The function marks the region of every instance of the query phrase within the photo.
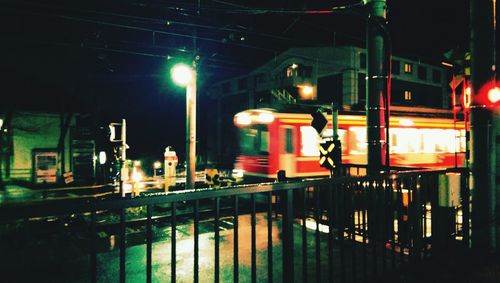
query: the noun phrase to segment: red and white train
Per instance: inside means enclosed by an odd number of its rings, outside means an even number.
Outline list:
[[[277,170],[285,170],[287,177],[323,176],[330,174],[327,170],[319,166],[319,143],[333,133],[331,115],[328,115],[328,125],[321,138],[311,125],[312,117],[309,113],[282,112],[272,109],[253,109],[237,113],[234,118],[234,123],[239,129],[239,137],[240,151],[236,160],[235,169],[250,177],[275,178]],[[394,106],[391,110],[389,133],[390,166],[431,168],[463,166],[465,161],[465,126],[463,121],[454,121],[450,111],[436,110],[432,113],[419,112],[415,109],[406,112],[396,111]],[[341,112],[338,116],[338,133],[342,146],[342,164],[367,164],[366,116],[364,112]]]

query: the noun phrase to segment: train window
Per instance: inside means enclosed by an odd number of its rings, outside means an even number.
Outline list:
[[[300,126],[301,140],[301,156],[319,156],[319,143],[323,142],[327,139],[331,138],[333,134],[333,130],[331,128],[327,129],[323,132],[323,138],[319,136],[315,129],[311,126]],[[338,137],[341,142],[342,146],[342,153],[347,155],[347,131],[344,129],[338,129]]]
[[[261,154],[266,154],[268,153],[269,143],[269,133],[266,128],[266,130],[263,130],[259,131],[260,135],[260,142],[258,147]]]
[[[466,150],[466,134],[465,130],[461,130],[459,134],[459,145],[460,143],[459,151],[461,152],[465,152]]]
[[[423,129],[401,128],[391,128],[391,141],[390,153],[452,153],[456,151],[461,151],[465,148],[464,139],[459,131],[439,129]]]
[[[349,135],[349,139],[348,143],[350,148],[350,154],[366,154],[367,152],[366,128],[362,127],[351,127],[350,130]]]
[[[267,155],[269,150],[269,133],[267,129],[268,128],[258,127],[256,128],[242,128],[240,132],[240,143],[241,153],[245,155]]]
[[[294,153],[293,142],[293,129],[291,128],[286,128],[285,131],[285,153],[289,154]]]
[[[302,126],[300,127],[301,139],[301,156],[319,156],[318,141],[319,143],[318,135],[315,129],[311,126]]]
[[[422,144],[420,134],[421,136],[420,130],[416,129],[408,128],[391,128],[392,139],[391,144],[390,151],[396,153],[414,153],[421,152],[421,148]]]

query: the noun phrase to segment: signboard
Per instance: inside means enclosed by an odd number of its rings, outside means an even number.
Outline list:
[[[33,160],[34,184],[52,184],[57,183],[58,161],[58,154],[57,150],[47,150],[35,149],[33,153]]]
[[[63,174],[64,178],[65,185],[66,184],[68,184],[74,182],[74,179],[73,174],[70,170],[70,172],[67,172]]]
[[[319,159],[320,166],[328,169],[333,170],[338,166],[341,165],[341,143],[337,139],[333,141],[328,141],[319,144],[320,156],[320,161]]]
[[[313,119],[312,118],[311,126],[317,131],[320,136],[325,129],[327,125],[327,121],[326,115],[319,111],[312,114],[311,115]]]

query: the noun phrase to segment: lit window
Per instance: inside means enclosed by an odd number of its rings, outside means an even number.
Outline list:
[[[408,63],[405,63],[404,66],[404,72],[407,73],[412,73],[412,64]]]
[[[408,90],[407,89],[404,93],[404,97],[405,101],[411,101],[412,99],[412,92]]]
[[[298,76],[297,75],[297,71],[298,65],[294,63],[295,64],[293,64],[288,67],[287,66],[286,73],[286,77]]]

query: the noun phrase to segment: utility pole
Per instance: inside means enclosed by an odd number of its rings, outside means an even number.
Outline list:
[[[368,150],[368,174],[372,175],[380,172],[383,167],[386,146],[384,110],[385,110],[385,85],[387,77],[384,66],[385,45],[384,28],[386,17],[387,6],[385,0],[368,0],[366,5],[369,13],[367,24],[367,76],[366,101],[367,136]]]
[[[471,240],[472,248],[479,253],[496,253],[496,186],[495,182],[496,172],[496,155],[494,121],[493,112],[473,99],[472,105],[470,109],[471,117],[471,161],[472,185],[471,191],[472,199],[472,227]],[[480,88],[495,78],[496,73],[495,34],[495,0],[470,0],[470,14],[471,28],[470,32],[471,66],[471,85],[474,98],[478,97]]]
[[[186,87],[186,111],[187,115],[186,122],[186,185],[185,189],[195,189],[196,173],[196,98],[197,92],[196,88],[197,82],[196,78],[197,74],[196,69],[196,59],[193,59],[192,66],[193,69],[192,74],[192,80]]]

